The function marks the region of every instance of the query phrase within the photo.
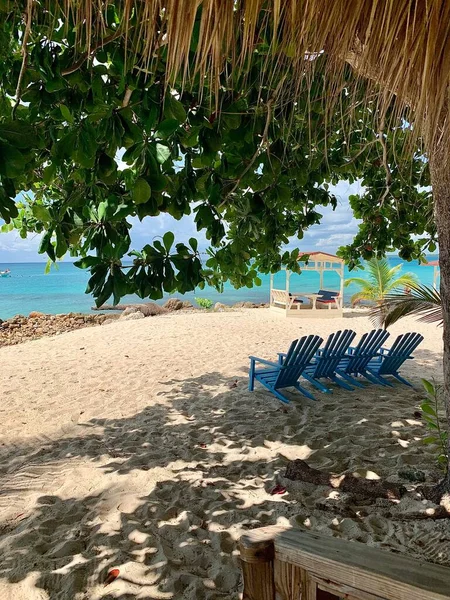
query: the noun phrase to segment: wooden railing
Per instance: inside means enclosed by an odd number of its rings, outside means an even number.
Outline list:
[[[240,549],[244,581],[244,600],[450,600],[450,568],[420,561],[373,548],[357,542],[350,542],[309,532],[273,527],[251,530],[240,539]]]

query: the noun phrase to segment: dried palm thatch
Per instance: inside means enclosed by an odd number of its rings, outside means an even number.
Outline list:
[[[124,35],[132,36],[139,58],[150,65],[155,52],[164,44],[167,55],[168,82],[181,74],[187,82],[195,76],[208,77],[217,82],[225,68],[243,73],[248,66],[257,43],[264,39],[267,45],[267,67],[261,75],[262,81],[268,81],[279,65],[289,61],[293,77],[279,93],[292,92],[305,75],[305,66],[310,65],[317,53],[327,53],[327,70],[331,80],[339,87],[345,62],[350,62],[361,76],[372,79],[381,85],[380,107],[387,109],[394,93],[398,104],[412,107],[416,129],[426,136],[429,145],[448,135],[447,116],[450,67],[450,0],[123,0],[114,3],[122,8],[121,26]],[[88,52],[96,40],[112,35],[106,17],[109,2],[105,0],[59,0],[62,20],[76,26],[80,52]],[[188,69],[191,62],[193,32],[196,36],[194,68]],[[32,2],[34,11],[43,11],[42,3]],[[54,16],[55,1],[47,0]]]

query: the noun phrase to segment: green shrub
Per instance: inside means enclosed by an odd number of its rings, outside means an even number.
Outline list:
[[[202,308],[206,309],[210,309],[213,305],[213,301],[209,299],[203,298],[195,298],[196,303]]]
[[[448,433],[442,425],[439,412],[443,411],[442,388],[425,379],[421,379],[427,395],[421,404],[422,418],[426,423],[430,433],[423,439],[423,443],[428,444],[432,444],[437,446],[437,460],[440,466],[446,469],[448,462]]]

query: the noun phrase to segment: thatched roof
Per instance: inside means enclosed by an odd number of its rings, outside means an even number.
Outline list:
[[[162,44],[167,45],[168,73],[173,77],[183,71],[187,79],[193,75],[187,69],[192,33],[201,7],[201,23],[198,34],[196,70],[202,75],[215,78],[222,70],[226,59],[237,69],[243,68],[252,54],[256,41],[266,37],[271,45],[267,67],[267,78],[280,62],[291,61],[293,89],[305,72],[305,54],[325,52],[329,58],[328,72],[337,85],[345,61],[350,62],[359,73],[379,82],[382,89],[381,105],[386,107],[394,92],[400,102],[409,104],[414,110],[414,119],[430,142],[440,135],[447,112],[450,71],[450,0],[123,0],[124,14],[122,26],[126,29],[134,10],[138,12],[139,31],[129,33],[141,41],[141,49],[150,61],[155,49]],[[70,10],[74,19],[88,32],[83,43],[89,43],[104,27],[102,12],[109,3],[104,0],[60,0],[67,17]]]

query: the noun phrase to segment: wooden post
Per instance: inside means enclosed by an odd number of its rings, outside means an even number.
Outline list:
[[[272,272],[270,275],[270,292],[269,305],[272,306],[273,304],[272,292],[273,288],[274,280],[274,276]]]
[[[243,600],[275,600],[274,567],[274,540],[271,536],[259,538],[255,538],[250,535],[245,535],[241,537],[239,544],[240,555],[242,566],[244,583]]]

